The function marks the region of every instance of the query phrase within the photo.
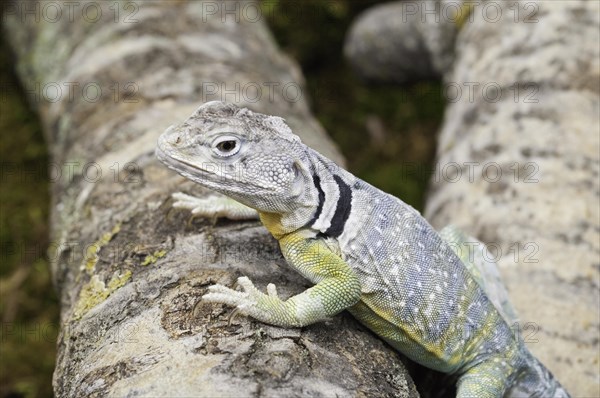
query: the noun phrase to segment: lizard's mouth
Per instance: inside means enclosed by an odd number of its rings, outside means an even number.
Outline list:
[[[186,177],[203,185],[208,185],[207,183],[213,178],[219,177],[218,175],[200,167],[199,165],[185,160],[179,157],[167,148],[166,150],[159,140],[159,143],[156,148],[155,153],[158,160],[170,169]]]
[[[174,147],[174,143],[170,142],[169,132],[170,128],[159,137],[155,151],[155,154],[158,160],[170,169],[200,184],[211,187],[211,179],[218,178],[218,175],[203,168],[197,163],[190,162],[178,155],[179,149]]]
[[[162,148],[162,146],[160,140],[159,141],[155,149],[155,155],[160,162],[168,166],[169,162],[169,156],[167,156],[165,152]]]

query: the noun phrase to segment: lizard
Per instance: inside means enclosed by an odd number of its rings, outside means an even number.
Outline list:
[[[279,297],[275,285],[269,284],[264,294],[245,275],[237,279],[239,291],[219,284],[211,285],[201,300],[235,307],[237,312],[268,324],[283,327],[301,327],[325,320],[345,310],[394,348],[412,360],[427,367],[456,377],[457,397],[570,397],[548,369],[537,360],[510,326],[513,315],[503,288],[494,293],[492,286],[498,282],[486,280],[486,267],[474,264],[459,252],[468,238],[452,228],[437,232],[413,207],[358,178],[303,143],[282,118],[263,114],[220,101],[202,104],[186,121],[169,127],[158,139],[155,156],[165,165],[188,179],[227,197],[224,202],[217,198],[196,198],[181,193],[175,194],[176,206],[190,209],[197,214],[231,216],[235,219],[258,217],[279,244],[282,254],[289,265],[315,285],[285,300]]]

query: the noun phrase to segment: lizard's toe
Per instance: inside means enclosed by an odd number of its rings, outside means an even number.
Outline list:
[[[273,297],[278,298],[278,295],[276,287],[273,283],[269,283],[267,286],[267,292],[270,297]]]
[[[257,290],[250,279],[248,277],[242,276],[237,279],[237,285],[241,286],[243,290],[247,292],[251,292]]]
[[[243,303],[249,302],[247,294],[239,292],[232,291],[227,293],[211,293],[205,294],[202,298],[203,301],[208,302],[219,303],[228,305],[233,306],[237,306]]]
[[[223,285],[219,284],[215,284],[208,287],[208,292],[211,293],[226,293],[231,291],[232,292],[237,292],[233,289],[231,289]]]
[[[218,285],[213,285],[208,288],[208,293],[202,296],[202,300],[206,302],[211,302],[225,304],[233,306],[237,306],[242,303],[250,302],[248,293],[239,291],[233,290],[225,286],[216,284]]]

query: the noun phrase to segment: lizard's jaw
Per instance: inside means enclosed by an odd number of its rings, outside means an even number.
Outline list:
[[[161,136],[155,149],[155,155],[159,161],[169,167],[169,157],[163,149],[163,147],[161,144],[161,140],[162,136]]]
[[[199,184],[213,189],[218,188],[220,184],[214,181],[212,181],[220,177],[202,168],[194,162],[188,161],[181,155],[181,151],[173,146],[169,133],[172,127],[171,127],[160,136],[157,143],[155,154],[159,161],[172,170]]]

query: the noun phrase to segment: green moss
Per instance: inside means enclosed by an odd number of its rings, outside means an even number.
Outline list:
[[[106,233],[102,235],[102,237],[87,248],[82,265],[82,266],[90,276],[92,274],[98,261],[98,254],[101,248],[110,242],[113,238],[120,230],[121,223],[115,225],[111,231]]]
[[[117,289],[123,286],[130,278],[132,274],[129,270],[124,273],[125,274],[120,275],[116,273],[115,273],[111,279],[108,284],[109,295]]]
[[[167,252],[166,250],[158,250],[153,253],[145,257],[141,264],[142,266],[146,266],[150,264],[154,264],[157,260],[165,256]]]
[[[116,270],[107,285],[102,281],[101,281],[98,275],[93,275],[88,283],[83,286],[80,292],[79,298],[74,310],[73,319],[78,320],[93,308],[102,302],[115,291],[126,284],[133,274],[128,270],[121,274]]]

